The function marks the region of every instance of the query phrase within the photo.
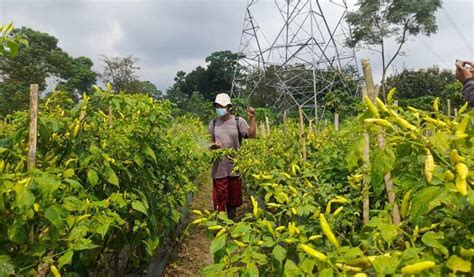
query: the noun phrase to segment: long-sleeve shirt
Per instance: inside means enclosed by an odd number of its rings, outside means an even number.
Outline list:
[[[469,106],[474,107],[474,78],[470,78],[465,80],[464,85],[463,94],[466,100],[469,104]]]

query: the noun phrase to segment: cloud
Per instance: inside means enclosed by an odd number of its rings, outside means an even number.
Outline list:
[[[58,38],[60,46],[73,56],[86,56],[92,58],[95,63],[95,69],[101,71],[101,55],[116,56],[133,55],[139,58],[142,78],[150,80],[163,90],[170,86],[177,71],[182,69],[188,72],[198,65],[203,65],[205,57],[218,50],[227,50],[238,51],[247,0],[0,0],[0,17],[4,20],[14,19],[17,26],[25,26],[52,34]],[[474,11],[474,3],[470,0],[445,0],[444,9],[438,13],[439,32],[430,38],[420,37],[412,39],[404,48],[405,57],[401,57],[394,63],[394,69],[427,67],[435,64],[451,69],[455,58],[474,59],[474,22],[472,18]],[[274,7],[274,0],[259,0],[263,8],[256,12],[255,17],[267,31],[269,38],[281,27],[281,21]],[[371,58],[376,77],[380,77],[380,60],[377,55],[366,51],[358,51],[358,58],[367,57]],[[396,45],[388,45],[388,51],[393,52]],[[352,6],[357,0],[348,0]]]

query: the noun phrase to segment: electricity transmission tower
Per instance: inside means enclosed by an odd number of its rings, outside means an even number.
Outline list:
[[[307,117],[320,117],[324,111],[324,103],[320,100],[328,91],[346,91],[352,94],[356,93],[354,87],[350,88],[348,76],[358,76],[358,71],[355,50],[346,46],[345,41],[351,34],[349,26],[344,22],[347,11],[346,0],[248,0],[239,50],[241,57],[235,72],[232,87],[232,96],[242,98],[247,100],[256,99],[281,111],[285,110],[290,111],[303,107]]]

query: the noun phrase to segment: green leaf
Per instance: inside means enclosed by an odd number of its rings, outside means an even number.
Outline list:
[[[98,176],[96,171],[92,169],[88,171],[87,175],[88,181],[92,186],[96,186],[98,182]]]
[[[107,233],[110,226],[111,221],[104,221],[106,222],[102,222],[102,223],[96,230],[97,233],[101,235],[102,239],[104,239],[104,238]]]
[[[61,213],[58,207],[56,206],[50,206],[52,207],[48,207],[45,211],[45,216],[55,227],[59,229],[61,227],[62,223],[61,217],[60,215]]]
[[[298,267],[292,260],[288,259],[285,264],[284,270],[285,276],[299,276],[300,271]]]
[[[273,249],[272,253],[273,257],[281,264],[283,263],[283,261],[286,257],[286,253],[287,253],[286,249],[279,245],[278,245]]]
[[[9,240],[16,243],[20,243],[24,242],[27,238],[27,232],[24,225],[24,222],[19,220],[15,220],[14,223],[9,226],[8,227],[7,235]]]
[[[93,244],[92,241],[92,240],[84,238],[75,242],[72,246],[73,250],[79,251],[83,250],[87,250],[92,249],[99,247],[99,246]]]
[[[332,277],[334,276],[334,272],[332,268],[326,268],[324,269],[320,272],[319,277]]]
[[[451,269],[455,273],[459,271],[460,272],[470,272],[471,270],[471,262],[463,260],[463,259],[455,255],[453,257],[452,255],[446,263],[447,267]]]
[[[116,174],[113,170],[112,168],[108,167],[105,169],[105,173],[107,177],[107,181],[111,184],[117,186],[119,186],[119,179]]]
[[[66,178],[72,178],[74,175],[75,174],[74,169],[70,168],[71,169],[66,169],[68,170],[64,171],[63,176]]]
[[[139,201],[133,201],[131,205],[133,209],[142,213],[148,216],[147,210],[143,203]]]
[[[398,231],[396,226],[392,224],[388,224],[383,223],[379,224],[377,226],[381,233],[383,239],[390,245],[393,241],[398,235]]]
[[[351,170],[357,166],[359,162],[359,161],[363,160],[363,151],[365,144],[365,140],[362,136],[359,140],[355,141],[346,159],[348,169]]]
[[[378,184],[382,182],[384,178],[384,175],[392,170],[395,160],[395,155],[390,147],[387,146],[382,149],[378,150],[375,154],[372,163],[372,181],[374,184]]]
[[[413,219],[414,224],[421,224],[424,218],[424,216],[438,205],[430,205],[431,202],[438,198],[441,193],[443,189],[439,187],[432,186],[423,189],[414,194],[411,203],[410,210],[410,214]]]
[[[35,202],[35,197],[33,193],[29,190],[29,188],[19,183],[17,183],[14,188],[16,195],[15,202],[15,206],[19,208],[24,211],[31,208]]]
[[[73,250],[67,250],[58,260],[58,265],[60,270],[64,265],[69,264],[71,263],[74,252]]]
[[[225,235],[223,235],[219,237],[212,240],[211,244],[210,249],[211,254],[213,255],[220,250],[225,247],[226,243],[227,236]]]
[[[255,263],[250,262],[252,263],[247,264],[247,267],[245,276],[253,277],[257,277],[259,276],[259,272],[258,268]]]
[[[82,201],[78,199],[79,198],[72,196],[70,196],[63,199],[63,205],[62,205],[67,211],[71,212],[78,211],[82,211],[83,207]]]
[[[152,148],[147,144],[145,147],[145,153],[153,159],[156,164],[157,162],[157,160],[156,155]]]
[[[46,174],[45,174],[41,177],[36,177],[32,180],[37,184],[38,184],[39,190],[46,196],[48,196],[60,187],[61,183],[59,179],[52,175]]]
[[[390,257],[383,256],[379,256],[374,260],[373,264],[374,268],[378,274],[384,275],[391,274],[395,274],[396,272],[397,267],[399,263],[399,258],[394,256]]]
[[[15,275],[15,268],[13,263],[10,257],[6,255],[0,255],[0,277],[4,277],[8,276]]]
[[[447,248],[442,245],[439,241],[440,240],[444,239],[444,235],[440,232],[441,233],[432,232],[434,231],[430,231],[426,233],[425,233],[422,238],[422,242],[426,245],[433,248],[439,249],[445,256],[449,256],[449,252]]]

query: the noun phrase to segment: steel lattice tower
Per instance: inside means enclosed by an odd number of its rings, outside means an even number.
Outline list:
[[[272,2],[263,0],[248,0],[239,50],[241,57],[235,72],[232,88],[232,96],[247,99],[254,97],[262,97],[267,104],[276,108],[280,111],[296,109],[300,107],[305,108],[306,116],[318,118],[324,111],[324,105],[319,98],[336,87],[349,90],[346,80],[348,75],[358,75],[357,63],[355,50],[346,46],[345,41],[351,34],[349,26],[344,22],[347,11],[346,0],[276,0]],[[267,25],[261,24],[260,19],[267,20]],[[269,94],[264,90],[272,90]]]

